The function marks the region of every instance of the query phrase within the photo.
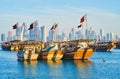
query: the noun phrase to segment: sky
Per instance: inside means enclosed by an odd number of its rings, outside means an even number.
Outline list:
[[[105,33],[113,32],[114,33],[118,35],[120,35],[119,27],[120,25],[120,10],[119,6],[120,0],[1,0],[0,3],[0,34],[5,33],[6,35],[8,31],[10,31],[14,32],[14,29],[13,31],[12,26],[18,22],[20,27],[24,21],[25,22],[28,28],[30,24],[36,20],[38,21],[39,26],[43,26],[44,24],[47,28],[47,32],[55,22],[58,23],[58,31],[59,33],[64,32],[67,34],[68,33],[72,30],[70,29],[73,28],[77,31],[77,30],[81,30],[85,28],[85,23],[83,27],[78,29],[77,27],[80,23],[80,20],[83,15],[87,14],[87,28],[92,27],[93,31],[94,29],[99,35],[99,29],[104,29]]]

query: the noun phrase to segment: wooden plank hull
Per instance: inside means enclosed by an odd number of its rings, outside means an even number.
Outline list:
[[[12,45],[11,46],[10,50],[13,51],[18,51],[19,50],[19,46],[15,45],[17,46]]]
[[[55,60],[66,59],[83,59],[81,60],[87,59],[91,57],[93,53],[93,49],[91,48],[88,48],[84,49],[80,49],[75,52],[71,52],[67,53],[63,52],[60,50],[56,51],[52,51],[41,53],[39,55],[39,59],[51,60]]]
[[[37,60],[38,56],[38,54],[31,54],[30,58],[29,55],[30,54],[24,54],[24,60]]]
[[[58,60],[62,59],[64,54],[62,54],[64,53],[60,50],[56,51],[52,51],[41,53],[39,55],[39,59],[42,59],[47,60],[45,59],[50,60]]]
[[[112,47],[102,46],[100,46],[96,48],[96,52],[110,52],[110,51]]]
[[[77,52],[69,53],[65,53],[63,57],[63,59],[82,59],[80,60],[88,59],[92,56],[93,52],[93,49],[89,49],[91,48],[87,49],[82,49],[75,51]]]

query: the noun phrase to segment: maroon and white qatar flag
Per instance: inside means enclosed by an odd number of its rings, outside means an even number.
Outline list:
[[[29,28],[27,29],[29,30],[33,29],[33,27],[34,23],[31,23]]]
[[[86,15],[85,15],[80,19],[80,23],[83,23],[85,21],[86,17]]]
[[[17,29],[18,27],[18,23],[17,23],[11,27],[13,27],[13,29]]]
[[[51,28],[50,30],[55,30],[57,28],[58,24],[57,22],[57,24],[55,23]]]

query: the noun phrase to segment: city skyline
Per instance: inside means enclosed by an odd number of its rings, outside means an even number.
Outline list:
[[[13,31],[8,31],[8,34],[6,34],[2,33],[1,36],[1,40],[2,42],[16,40],[20,40],[24,41],[29,40],[44,41],[45,42],[53,41],[62,40],[60,41],[65,40],[71,40],[86,39],[97,39],[99,41],[116,41],[114,40],[119,41],[120,39],[120,37],[112,32],[106,33],[105,34],[104,29],[100,29],[99,32],[99,34],[97,34],[95,30],[91,29],[85,29],[85,31],[83,32],[79,30],[80,31],[75,31],[74,28],[71,28],[71,32],[70,30],[69,35],[67,35],[63,32],[60,34],[58,34],[57,29],[57,24],[54,24],[52,28],[50,30],[49,28],[49,33],[47,36],[46,26],[43,26],[39,27],[36,25],[35,24],[36,22],[33,23],[34,27],[33,25],[34,28],[31,28],[28,33],[28,28],[26,28],[26,26],[23,22],[23,26],[21,27],[16,28],[15,31],[16,31],[15,35],[11,32]],[[22,29],[23,27],[23,31]]]
[[[119,20],[120,16],[119,14],[120,12],[119,7],[119,3],[120,1],[116,1],[116,2],[111,0],[101,1],[92,0],[84,1],[80,0],[75,1],[71,0],[67,1],[61,0],[54,0],[50,1],[44,0],[16,0],[2,0],[0,4],[1,9],[0,14],[0,23],[1,27],[0,34],[8,32],[10,30],[14,31],[12,28],[13,25],[18,22],[21,26],[24,21],[26,24],[28,28],[29,26],[33,21],[38,20],[39,27],[45,25],[48,33],[48,29],[50,29],[53,23],[56,22],[58,23],[58,30],[61,34],[62,31],[68,34],[70,32],[71,28],[73,28],[76,30],[74,31],[79,30],[77,27],[80,23],[80,21],[81,17],[85,14],[87,14],[87,19],[88,27],[93,27],[91,28],[97,31],[95,32],[99,32],[99,29],[104,29],[106,33],[110,32],[114,32],[115,34],[120,35],[119,29],[118,29],[120,25]]]

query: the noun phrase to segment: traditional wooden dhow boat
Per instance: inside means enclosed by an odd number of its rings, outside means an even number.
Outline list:
[[[53,59],[53,60],[59,60],[62,59],[63,56],[63,52],[58,48],[58,43],[55,43],[53,44],[53,43],[51,44],[51,43],[49,43],[50,45],[44,49],[43,48],[41,48],[40,53],[39,53],[39,58],[38,59],[43,59],[46,60],[47,59],[47,60],[52,60]],[[42,46],[41,47],[42,47]]]
[[[32,47],[32,46],[28,48],[23,48],[21,47],[18,52],[17,54],[18,60],[37,60],[38,56],[38,54],[35,49],[35,47]]]
[[[116,49],[120,49],[120,41],[117,41],[116,44]]]
[[[93,53],[93,49],[89,47],[88,42],[89,41],[82,41],[76,40],[78,41],[73,41],[73,43],[71,42],[66,46],[63,47],[62,50],[64,53],[63,59],[81,59],[82,60],[87,59],[91,57]]]
[[[40,51],[39,56],[38,60],[39,59],[46,59],[50,60],[65,59],[83,59],[81,60],[87,59],[91,57],[93,53],[93,49],[89,47],[89,46],[88,42],[90,41],[76,40],[74,41],[69,41],[57,42],[53,42],[53,46],[49,46],[45,49]]]
[[[6,50],[10,51],[11,45],[11,43],[9,42],[2,42],[1,45],[2,50]]]
[[[108,42],[97,42],[97,45],[96,52],[110,52],[111,48],[115,47],[116,46],[114,42],[110,41]]]
[[[11,46],[10,51],[18,51],[19,49],[19,45],[23,42],[20,40],[12,40],[14,41],[9,41],[11,42]]]
[[[4,42],[2,43],[1,46],[3,50],[16,51],[18,51],[19,47],[19,44],[22,42],[19,40],[12,40],[14,41]]]

